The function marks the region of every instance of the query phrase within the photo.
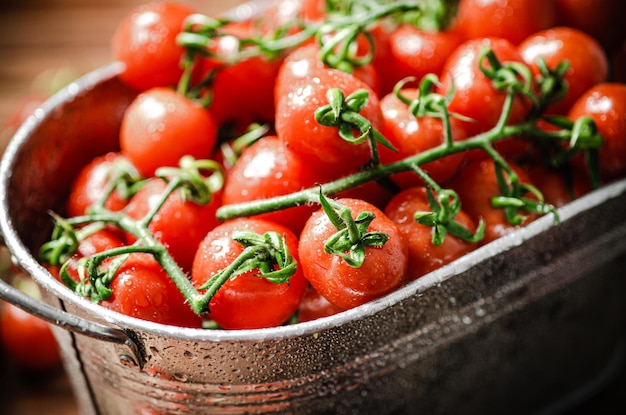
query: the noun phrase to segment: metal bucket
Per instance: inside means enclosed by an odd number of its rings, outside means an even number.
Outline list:
[[[560,209],[561,225],[548,216],[481,248],[383,298],[331,317],[296,325],[261,330],[215,331],[176,328],[138,320],[109,311],[79,297],[54,279],[35,259],[40,245],[48,237],[51,225],[47,210],[60,210],[73,176],[94,156],[117,148],[117,135],[122,113],[135,95],[118,80],[119,66],[111,65],[92,72],[54,96],[23,125],[11,142],[0,164],[0,225],[4,240],[18,266],[25,270],[44,288],[46,304],[36,302],[1,283],[0,296],[52,322],[82,414],[308,413],[461,413],[512,414],[561,409],[602,387],[621,364],[626,323],[626,181],[617,182]]]

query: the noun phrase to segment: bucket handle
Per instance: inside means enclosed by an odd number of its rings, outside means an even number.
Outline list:
[[[136,333],[131,330],[125,329],[118,329],[84,319],[41,302],[12,286],[0,278],[0,298],[49,323],[71,332],[84,335],[99,340],[125,345],[130,349],[132,356],[126,355],[120,355],[120,359],[125,366],[136,366],[142,369],[145,362],[145,358],[142,345]]]

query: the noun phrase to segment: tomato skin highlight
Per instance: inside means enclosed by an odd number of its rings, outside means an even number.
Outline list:
[[[385,215],[396,224],[407,241],[408,247],[408,270],[407,281],[412,281],[474,250],[479,244],[464,241],[450,234],[446,235],[443,244],[436,246],[432,243],[432,227],[417,223],[414,219],[415,212],[431,212],[426,195],[426,189],[422,187],[413,187],[404,190],[395,195],[384,210]],[[476,231],[475,223],[464,211],[460,211],[454,220],[473,233]]]
[[[191,268],[198,245],[209,231],[219,224],[215,216],[216,211],[221,203],[221,193],[214,194],[211,202],[205,205],[200,205],[190,200],[183,201],[180,192],[176,191],[170,195],[157,214],[153,218],[148,227],[157,240],[163,244],[181,268],[187,271]],[[154,178],[149,180],[130,200],[124,211],[129,216],[134,219],[141,219],[152,209],[165,191],[167,184],[161,179]],[[133,235],[127,234],[127,243],[131,244],[136,240]]]
[[[626,84],[618,83],[601,83],[589,89],[574,103],[568,114],[569,119],[575,120],[583,116],[590,116],[596,124],[598,131],[605,140],[599,150],[600,160],[600,176],[602,180],[607,181],[615,180],[626,175]]]
[[[204,107],[169,88],[153,88],[139,95],[128,107],[123,117],[120,133],[120,141],[121,151],[136,167],[142,176],[147,177],[154,175],[155,170],[162,166],[178,166],[179,159],[186,155],[190,155],[197,159],[207,158],[211,153],[217,141],[217,125],[211,114]]]
[[[223,329],[249,329],[279,326],[289,319],[297,309],[307,287],[307,283],[303,275],[300,265],[287,282],[278,284],[257,276],[258,270],[252,270],[231,278],[218,290],[209,303],[209,312],[206,317],[213,320]],[[225,222],[208,233],[198,248],[191,273],[192,282],[196,288],[200,287],[218,272],[230,265],[244,250],[243,246],[232,239],[233,232],[239,230],[251,231],[261,234],[268,232],[276,232],[284,237],[290,253],[298,262],[298,244],[296,235],[284,226],[262,219],[246,218]]]
[[[118,25],[111,40],[111,52],[113,61],[122,61],[125,65],[125,69],[120,75],[121,80],[138,91],[144,91],[154,87],[176,86],[183,72],[180,64],[185,50],[176,43],[176,36],[181,30],[185,19],[196,11],[190,7],[172,2],[153,1],[134,8]]]
[[[603,49],[596,39],[581,31],[566,27],[557,27],[538,32],[525,39],[518,47],[524,60],[531,68],[535,74],[539,73],[536,62],[538,58],[543,58],[550,69],[555,69],[560,62],[567,61],[570,66],[564,79],[568,86],[567,94],[562,100],[552,105],[549,109],[549,113],[565,114],[576,100],[587,90],[598,83],[604,82],[608,79],[609,69],[608,59]]]
[[[150,254],[134,253],[122,265],[111,283],[112,294],[110,298],[100,302],[102,306],[125,315],[153,322],[181,327],[200,328],[202,324],[202,318],[194,313],[179,290],[155,259]]]
[[[376,217],[371,223],[368,230],[382,232],[389,235],[389,240],[381,247],[365,247],[365,259],[361,267],[353,268],[337,255],[328,254],[324,250],[324,243],[338,231],[321,209],[314,213],[305,225],[300,237],[299,248],[301,264],[306,278],[315,289],[330,302],[343,309],[350,309],[390,293],[404,284],[408,265],[408,250],[407,245],[396,224],[390,220],[378,209],[369,203],[356,199],[339,199],[336,201],[348,207],[354,219],[363,211],[372,212]]]

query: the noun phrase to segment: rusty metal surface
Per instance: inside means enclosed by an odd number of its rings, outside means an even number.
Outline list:
[[[76,297],[53,279],[35,259],[39,244],[47,237],[50,227],[47,209],[58,210],[66,195],[72,176],[96,154],[115,148],[120,115],[134,95],[115,79],[116,67],[110,65],[71,85],[25,124],[7,150],[0,166],[0,227],[17,261],[48,291],[47,302],[86,319],[129,330],[140,340],[141,352],[138,356],[124,346],[65,332],[58,333],[83,413],[119,414],[144,408],[171,414],[280,412],[307,413],[528,413],[546,407],[601,375],[617,357],[626,324],[624,264],[626,260],[626,182],[622,181],[587,196],[560,210],[563,222],[556,227],[552,217],[546,217],[408,285],[397,292],[364,306],[318,321],[272,329],[237,331],[208,331],[168,327],[116,314]]]

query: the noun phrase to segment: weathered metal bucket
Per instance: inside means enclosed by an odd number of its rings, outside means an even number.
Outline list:
[[[32,301],[2,282],[0,296],[52,322],[82,414],[175,414],[280,412],[295,413],[418,413],[513,414],[564,408],[600,388],[621,365],[626,318],[626,180],[615,183],[560,209],[561,224],[555,225],[553,216],[545,217],[438,270],[381,299],[337,315],[307,323],[262,330],[216,331],[177,328],[142,321],[112,312],[76,296],[58,282],[36,260],[38,248],[48,237],[51,225],[47,210],[59,210],[74,174],[94,156],[116,148],[121,114],[134,96],[118,79],[119,67],[114,64],[91,72],[53,97],[21,127],[6,150],[0,166],[0,228],[17,265],[29,273],[45,291],[45,304]]]

